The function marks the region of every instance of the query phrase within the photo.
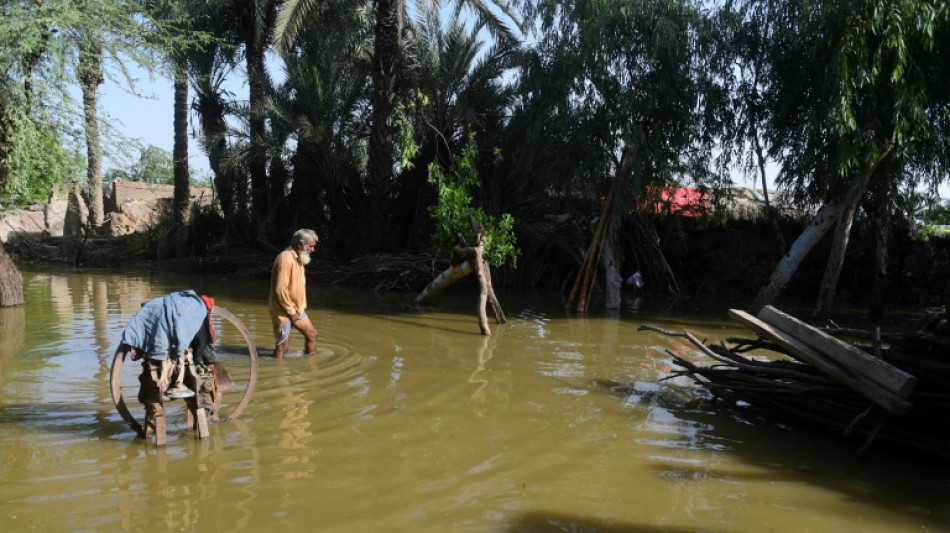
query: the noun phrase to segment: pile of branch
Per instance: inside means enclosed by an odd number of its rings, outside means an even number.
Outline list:
[[[700,365],[668,351],[678,369],[664,380],[684,375],[710,392],[715,400],[745,406],[768,417],[816,426],[862,442],[857,453],[862,455],[875,442],[901,449],[919,451],[945,460],[950,458],[950,426],[946,422],[950,409],[950,341],[932,333],[918,332],[887,335],[829,328],[819,330],[768,306],[755,317],[734,309],[729,314],[759,333],[756,339],[730,338],[718,344],[707,345],[688,332],[677,333],[646,325],[640,328],[687,339],[714,362]],[[845,341],[840,338],[845,333],[850,337],[860,336],[871,340],[870,346]]]
[[[449,262],[427,253],[378,254],[361,256],[346,263],[317,262],[314,269],[316,277],[335,285],[340,284],[373,289],[377,292],[418,290],[425,285]]]

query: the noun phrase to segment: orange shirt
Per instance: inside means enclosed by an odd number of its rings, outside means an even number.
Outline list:
[[[296,252],[292,247],[288,247],[278,255],[272,266],[269,305],[269,309],[275,332],[279,332],[280,326],[290,320],[291,316],[303,313],[307,307],[305,284],[306,280],[304,267],[299,263]]]

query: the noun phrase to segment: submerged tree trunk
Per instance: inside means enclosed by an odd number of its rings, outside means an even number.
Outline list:
[[[486,310],[490,288],[490,272],[487,264],[483,261],[484,242],[484,238],[480,238],[478,244],[473,248],[474,254],[474,261],[480,289],[479,294],[477,310],[478,322],[481,333],[486,336],[491,336],[491,331],[488,322]]]
[[[771,305],[791,278],[806,255],[820,240],[837,220],[842,211],[843,206],[858,202],[862,196],[873,172],[877,167],[889,154],[893,147],[892,141],[881,152],[872,164],[862,166],[855,181],[842,197],[825,204],[818,212],[813,220],[792,245],[788,253],[779,263],[767,283],[759,292],[749,309],[753,315],[767,305]]]
[[[608,234],[603,243],[602,266],[604,270],[605,280],[605,309],[620,309],[622,301],[622,276],[620,275],[619,268],[613,245],[613,239],[608,236],[617,234],[615,227],[616,223],[613,220],[609,225]]]
[[[884,206],[880,206],[874,219],[876,240],[875,253],[875,267],[873,283],[871,305],[869,311],[869,318],[875,321],[881,320],[884,310],[884,299],[887,277],[888,240],[887,236],[888,220],[888,209]]]
[[[486,293],[487,302],[491,306],[496,319],[496,323],[501,324],[506,324],[507,320],[495,293],[493,287],[490,266],[479,251],[479,263],[481,266],[480,271],[484,273],[484,280],[480,279],[481,286]]]
[[[833,304],[838,281],[842,270],[851,232],[854,217],[857,207],[857,199],[855,202],[844,206],[836,224],[832,247],[819,291],[818,300],[812,318],[826,318]]]
[[[23,305],[24,301],[22,277],[16,266],[5,250],[1,241],[0,244],[0,307],[7,307]]]
[[[459,264],[452,264],[445,270],[430,282],[414,300],[415,304],[427,304],[446,289],[472,273],[474,269],[472,262],[468,261],[464,261]]]
[[[766,305],[771,305],[775,299],[791,278],[806,255],[824,236],[836,221],[841,211],[841,202],[834,201],[821,208],[809,225],[796,240],[786,256],[779,262],[766,285],[761,289],[749,310],[751,314],[757,314],[760,309]],[[852,187],[857,188],[858,182]]]
[[[444,271],[431,282],[427,286],[414,300],[416,304],[422,304],[430,301],[444,290],[473,272],[476,272],[479,282],[480,292],[477,312],[479,327],[483,335],[491,335],[486,309],[489,303],[492,307],[497,323],[506,324],[507,320],[492,287],[490,265],[483,257],[483,252],[486,238],[484,230],[472,217],[471,222],[476,231],[476,245],[469,247],[457,246],[454,251],[450,267]],[[460,234],[459,241],[463,242]]]
[[[98,230],[104,222],[102,183],[102,157],[97,108],[98,100],[98,87],[104,80],[102,73],[102,44],[98,36],[91,35],[86,37],[80,45],[78,73],[82,90],[85,132],[87,152],[87,183],[89,198],[89,223],[94,230]]]

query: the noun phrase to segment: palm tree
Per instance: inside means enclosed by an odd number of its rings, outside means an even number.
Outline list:
[[[368,150],[367,189],[374,216],[371,234],[377,247],[389,241],[392,224],[392,208],[397,189],[393,173],[395,126],[391,120],[396,106],[397,78],[402,67],[400,41],[402,37],[406,8],[406,0],[372,0],[375,8],[374,26],[374,50],[370,66],[370,72],[373,84],[371,125]],[[515,42],[515,33],[495,11],[499,11],[504,17],[520,26],[517,15],[506,0],[455,0],[448,3],[455,6],[454,17],[459,18],[465,8],[473,12],[477,21],[485,24],[498,41]],[[307,11],[313,9],[315,2],[311,0],[288,0],[283,6],[278,27],[277,41],[285,44],[293,40],[293,34],[298,31]],[[420,12],[426,12],[425,3],[421,0],[417,4]],[[438,0],[432,0],[427,3],[438,7],[442,2]]]
[[[200,56],[193,56],[190,64],[192,71],[191,81],[195,96],[190,108],[197,114],[202,134],[201,144],[209,160],[209,165],[213,175],[213,182],[220,207],[226,221],[233,221],[236,212],[235,197],[235,182],[232,178],[233,173],[225,164],[225,156],[228,150],[226,117],[232,108],[228,95],[223,86],[229,70],[226,62],[222,62],[217,50],[205,50]]]
[[[477,37],[484,26],[478,23],[467,29],[457,18],[444,20],[437,8],[426,11],[418,22],[409,25],[406,51],[406,77],[413,94],[419,95],[410,106],[415,112],[411,117],[420,149],[412,161],[412,168],[402,170],[393,235],[405,236],[406,240],[400,244],[409,247],[423,246],[429,219],[426,208],[435,195],[427,181],[429,164],[435,162],[448,170],[473,133],[482,147],[497,146],[503,134],[513,94],[510,86],[504,86],[503,77],[506,70],[514,66],[518,55],[509,43],[502,41],[487,49],[486,42]],[[479,165],[481,205],[490,215],[500,216],[502,211],[499,185],[492,180],[493,157],[480,157],[475,160]]]
[[[173,37],[194,32],[195,22],[206,16],[198,10],[202,8],[194,2],[187,2],[164,0],[155,0],[149,3],[160,36],[169,36],[171,45],[167,53],[171,65],[174,90],[173,117],[174,140],[173,145],[173,173],[174,193],[172,205],[173,224],[178,228],[183,228],[187,222],[190,200],[190,191],[188,157],[188,56],[192,46],[179,42]]]
[[[265,67],[265,54],[270,44],[274,27],[281,2],[277,0],[230,0],[231,12],[235,19],[238,38],[243,45],[249,88],[249,105],[248,134],[252,146],[262,145],[267,135],[265,105],[270,84]],[[257,150],[251,156],[248,165],[250,175],[252,210],[254,219],[258,221],[267,221],[270,213],[269,188],[267,170],[267,154]],[[265,228],[258,228],[259,233],[266,232]]]
[[[80,36],[79,49],[79,61],[77,72],[82,92],[84,123],[87,153],[87,174],[89,198],[89,225],[95,230],[101,227],[104,221],[102,190],[102,154],[99,130],[98,107],[98,88],[104,81],[102,66],[103,59],[101,38],[95,30]]]
[[[294,151],[286,156],[281,163],[290,167],[290,188],[286,197],[278,195],[277,200],[284,207],[276,210],[278,231],[288,235],[295,225],[311,227],[327,237],[320,242],[339,258],[348,258],[359,250],[352,244],[365,242],[368,228],[365,222],[371,218],[359,171],[365,166],[365,148],[363,144],[366,134],[365,105],[368,80],[366,69],[371,48],[366,11],[354,9],[347,0],[323,1],[319,10],[313,9],[308,13],[306,24],[296,35],[292,46],[282,47],[288,80],[275,93],[273,111],[273,133],[283,132],[293,138]]]

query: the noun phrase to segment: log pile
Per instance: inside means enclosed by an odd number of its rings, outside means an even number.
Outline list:
[[[339,284],[370,288],[377,292],[417,290],[426,285],[449,261],[425,253],[382,254],[360,256],[347,263],[333,263],[326,261],[318,261],[312,269],[315,278],[333,285]]]
[[[878,333],[830,327],[818,329],[767,305],[755,317],[741,310],[730,310],[730,316],[755,331],[757,339],[731,338],[717,344],[706,344],[688,332],[672,332],[644,324],[640,329],[686,338],[713,362],[701,364],[669,352],[677,369],[665,379],[686,376],[709,392],[715,401],[748,408],[771,418],[817,426],[860,442],[858,454],[863,454],[874,444],[923,453],[945,460],[950,458],[950,424],[946,423],[950,410],[950,339],[945,335],[948,316],[947,307],[933,314],[927,326],[916,331],[884,335]]]

